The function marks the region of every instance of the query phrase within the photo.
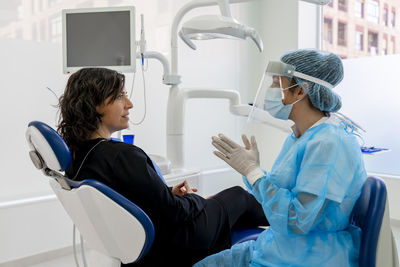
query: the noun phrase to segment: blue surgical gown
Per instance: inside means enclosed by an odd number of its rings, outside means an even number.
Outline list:
[[[357,227],[350,224],[349,220],[353,207],[361,192],[362,186],[367,177],[359,145],[354,135],[348,132],[339,125],[324,123],[308,129],[301,137],[297,138],[292,134],[287,137],[282,149],[269,173],[265,172],[265,176],[255,182],[252,186],[244,179],[249,190],[262,205],[263,209],[270,224],[269,228],[261,233],[257,240],[234,245],[231,249],[210,256],[197,263],[195,266],[314,266],[338,266],[342,267],[351,266],[358,266],[358,259],[361,236],[361,230]]]

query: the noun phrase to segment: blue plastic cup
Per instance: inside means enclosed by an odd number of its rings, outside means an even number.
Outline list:
[[[123,135],[123,140],[125,143],[132,144],[133,146],[134,142],[134,136],[133,134],[129,134],[127,135]]]

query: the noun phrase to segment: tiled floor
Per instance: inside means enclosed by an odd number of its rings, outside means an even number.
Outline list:
[[[76,266],[73,254],[68,255],[64,256],[58,258],[32,265],[26,265],[26,267],[72,267]],[[392,230],[397,244],[397,248],[399,252],[399,256],[400,254],[400,225],[398,226],[393,226],[392,224]],[[89,251],[87,252],[89,260],[88,263],[89,267],[93,267],[93,266],[90,261],[90,260],[94,255],[93,256],[94,251]],[[105,265],[101,266],[100,266],[96,263],[96,267],[104,267],[108,266],[105,260],[101,262]],[[78,258],[80,266],[83,266],[81,258],[79,253]],[[101,257],[100,255],[96,254],[95,256],[96,258]],[[20,266],[23,267],[25,266]]]

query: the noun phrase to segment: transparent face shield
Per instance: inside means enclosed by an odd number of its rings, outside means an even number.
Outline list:
[[[289,120],[276,119],[273,115],[279,108],[282,104],[283,96],[283,91],[292,87],[293,75],[296,69],[292,66],[281,62],[270,62],[268,65],[260,84],[248,120],[249,123],[261,123],[269,125],[288,133],[292,132],[291,128],[294,123]],[[270,109],[268,111],[268,107],[275,108],[275,111]]]

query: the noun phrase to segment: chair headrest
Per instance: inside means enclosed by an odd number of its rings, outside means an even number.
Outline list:
[[[33,121],[28,124],[28,128],[26,132],[26,138],[31,149],[30,156],[34,164],[37,168],[42,169],[46,167],[52,170],[59,171],[64,171],[68,168],[71,163],[71,154],[69,149],[62,137],[52,128],[46,124],[42,122],[38,121]]]

